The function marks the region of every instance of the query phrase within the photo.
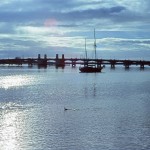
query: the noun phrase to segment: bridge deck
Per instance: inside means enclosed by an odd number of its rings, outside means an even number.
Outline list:
[[[0,59],[0,65],[6,65],[4,64],[13,65],[20,65],[27,64],[32,66],[33,65],[43,65],[54,64],[60,66],[65,66],[67,64],[71,64],[72,66],[76,66],[76,64],[82,65],[86,64],[90,65],[94,64],[103,65],[111,65],[111,67],[115,67],[117,65],[123,65],[128,68],[129,66],[134,65],[138,65],[142,68],[147,65],[148,66],[150,66],[150,61],[140,60],[129,60],[111,59],[93,59],[75,58],[15,58],[13,59]]]

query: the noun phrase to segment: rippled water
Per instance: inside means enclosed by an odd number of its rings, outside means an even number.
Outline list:
[[[50,67],[47,69],[42,69],[22,67],[1,67],[0,70],[0,149],[3,150],[73,150],[138,150],[150,149],[150,77],[150,69],[140,70],[138,67],[125,70],[121,67],[117,67],[114,71],[108,67],[104,69],[102,73],[96,74],[79,73],[78,68],[71,69],[71,67],[67,67],[64,69],[55,69],[54,67]],[[64,107],[68,108],[70,110],[64,111]]]

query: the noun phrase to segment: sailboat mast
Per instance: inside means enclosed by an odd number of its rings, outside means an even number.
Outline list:
[[[95,31],[95,27],[94,29],[94,45],[95,57],[96,60],[96,46],[97,48],[96,42]]]
[[[86,44],[86,37],[85,40],[85,54],[87,60],[87,55]]]

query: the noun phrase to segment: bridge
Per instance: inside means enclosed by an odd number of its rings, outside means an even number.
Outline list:
[[[65,65],[71,65],[72,67],[76,67],[76,65],[95,65],[95,64],[100,66],[103,65],[110,65],[111,68],[115,68],[117,65],[121,65],[125,67],[125,68],[129,68],[132,65],[138,66],[143,69],[144,69],[145,66],[150,66],[150,61],[140,60],[129,60],[111,59],[94,59],[76,58],[65,58],[63,53],[61,59],[57,53],[55,58],[48,58],[46,53],[42,59],[40,54],[39,53],[37,58],[22,58],[18,57],[11,59],[0,59],[0,65],[16,65],[21,66],[25,64],[26,64],[30,67],[34,66],[32,65],[36,65],[40,68],[41,67],[47,68],[47,66],[51,65],[55,65],[57,67],[65,67]]]

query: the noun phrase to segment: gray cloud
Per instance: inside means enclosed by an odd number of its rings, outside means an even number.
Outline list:
[[[113,17],[112,15],[115,14],[121,13],[124,9],[125,11],[125,8],[121,6],[117,6],[115,7],[107,8],[91,9],[84,10],[80,11],[75,11],[67,13],[63,13],[63,15],[62,13],[63,19],[74,20],[81,20],[85,19],[83,20],[96,19],[103,19],[104,17],[104,19],[108,18],[106,19]]]
[[[129,38],[133,40],[125,41],[119,41],[113,45],[112,41],[108,41],[110,46],[114,46],[116,45],[118,49],[121,49],[121,46],[127,45],[125,46],[131,45],[133,51],[135,46],[138,46],[142,49],[146,48],[147,51],[149,47],[149,41],[143,40],[142,42],[138,41],[133,41],[137,38],[145,38],[149,39],[150,23],[149,19],[150,5],[150,1],[146,0],[136,0],[137,3],[127,0],[125,1],[111,0],[61,0],[21,0],[7,0],[9,3],[0,2],[0,34],[1,50],[14,50],[14,53],[22,48],[29,52],[32,48],[40,50],[41,49],[48,49],[48,46],[44,45],[46,44],[50,36],[58,36],[58,33],[53,27],[49,26],[46,27],[47,34],[45,31],[43,32],[45,25],[45,21],[49,21],[52,19],[56,20],[56,27],[59,28],[59,31],[66,31],[64,35],[59,35],[60,36],[76,37],[77,36],[93,38],[93,33],[89,32],[94,26],[98,30],[107,31],[107,34],[100,32],[101,36],[98,38],[105,38],[109,37],[118,38]],[[35,41],[35,40],[39,34],[41,36],[42,40]],[[69,45],[69,48],[74,50],[74,46]],[[115,31],[121,31],[119,32],[109,32],[114,30]],[[14,35],[19,37],[15,39]],[[3,33],[6,37],[10,38],[4,38]],[[48,26],[51,23],[48,22]],[[56,46],[58,47],[63,48],[60,46]],[[55,31],[57,34],[54,34]],[[46,39],[46,42],[43,40]],[[29,37],[33,36],[33,38]]]
[[[17,1],[16,2],[18,5],[17,10],[15,4],[8,9],[9,8],[7,5],[7,9],[3,7],[0,11],[0,21],[2,22],[17,23],[29,23],[33,22],[38,24],[38,23],[43,21],[45,19],[50,18],[54,18],[59,20],[59,21],[67,23],[69,20],[69,22],[78,21],[84,21],[94,19],[99,19],[99,21],[103,19],[106,19],[114,22],[118,22],[139,21],[145,21],[149,19],[147,15],[136,12],[129,10],[124,6],[118,5],[115,6],[101,7],[99,3],[96,8],[86,8],[86,3],[83,5],[83,2],[77,3],[76,4],[74,0],[65,1],[59,0],[50,0],[52,1],[45,0],[44,2],[41,0],[37,0],[36,3],[33,1],[22,2],[18,4]],[[74,10],[73,8],[77,7],[77,8],[82,4],[84,9],[82,9]],[[87,2],[88,6],[90,2]]]

